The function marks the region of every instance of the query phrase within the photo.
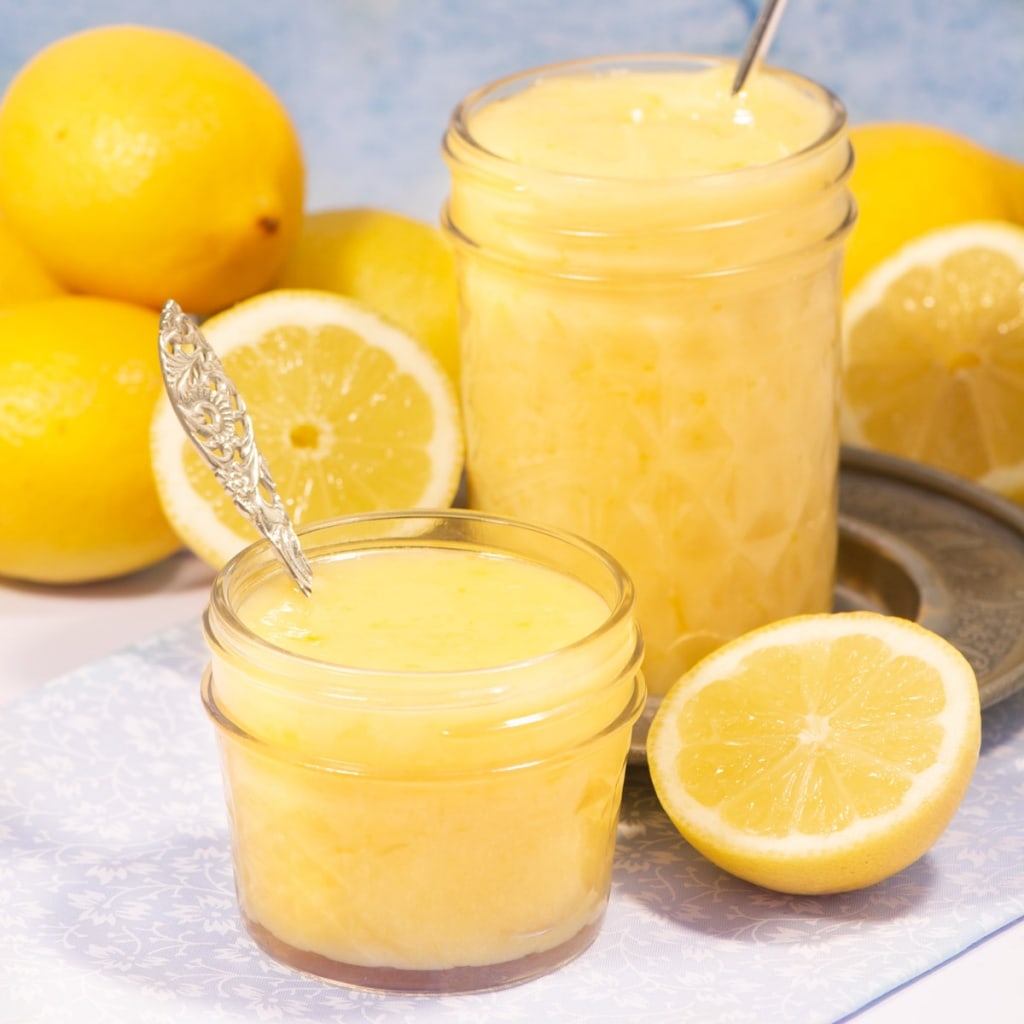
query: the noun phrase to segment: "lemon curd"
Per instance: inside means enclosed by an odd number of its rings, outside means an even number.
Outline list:
[[[639,637],[631,612],[631,584],[614,562],[587,543],[539,529],[464,513],[410,514],[340,520],[302,535],[314,567],[312,598],[305,599],[266,552],[250,548],[218,577],[205,622],[213,657],[203,692],[220,737],[240,907],[250,933],[271,955],[302,969],[363,987],[416,991],[461,991],[501,986],[547,971],[580,952],[595,937],[607,902],[621,787],[631,728],[643,704]]]
[[[444,145],[452,182],[444,223],[455,244],[460,285],[463,407],[467,437],[467,477],[470,506],[572,529],[612,552],[633,576],[646,647],[645,673],[652,693],[663,693],[686,668],[725,640],[770,620],[830,607],[836,547],[837,395],[841,245],[855,214],[846,184],[851,162],[843,109],[831,94],[798,76],[762,69],[737,97],[729,94],[735,64],[710,58],[636,57],[583,62],[540,69],[489,86],[468,97],[455,111]]]

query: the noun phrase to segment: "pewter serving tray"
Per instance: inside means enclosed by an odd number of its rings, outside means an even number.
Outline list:
[[[836,610],[871,610],[913,619],[948,639],[965,655],[977,674],[982,707],[988,707],[1024,687],[1024,509],[946,472],[889,455],[848,448],[842,451],[840,479],[840,536],[834,606]],[[644,764],[646,733],[660,699],[652,697],[634,731],[629,762]]]

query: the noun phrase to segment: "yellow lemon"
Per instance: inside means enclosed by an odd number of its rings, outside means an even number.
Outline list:
[[[976,677],[964,657],[944,639],[908,620],[866,612],[796,617],[758,629],[718,649],[681,678],[663,699],[650,728],[647,751],[651,774],[661,804],[685,838],[719,867],[754,883],[784,892],[814,894],[858,889],[885,879],[920,858],[943,832],[965,795],[977,760],[980,741],[980,712]]]
[[[44,49],[18,72],[0,104],[0,204],[12,228],[69,290],[121,299],[157,308],[171,295],[189,310],[205,314],[266,287],[280,268],[299,230],[303,200],[303,169],[299,140],[284,106],[254,73],[225,53],[201,41],[167,30],[134,26],[104,26],[64,38]]]
[[[1000,222],[972,222],[931,232],[908,244],[866,276],[846,301],[844,317],[844,364],[841,410],[842,436],[848,443],[890,452],[938,466],[1024,502],[1024,227]]]
[[[156,397],[162,388],[155,351],[158,316],[150,310],[96,297],[64,296],[19,305],[0,312],[0,464],[3,474],[3,500],[0,504],[0,575],[46,583],[72,583],[118,576],[159,561],[181,545],[162,514],[150,467],[148,429]]]
[[[295,525],[351,513],[409,507],[439,507],[451,504],[460,481],[463,447],[457,402],[452,385],[440,364],[413,339],[354,300],[317,290],[275,290],[253,297],[204,322],[202,331],[246,402],[261,453],[265,456],[280,495]],[[217,568],[258,536],[232,504],[184,435],[166,396],[158,404],[152,431],[152,457],[159,493],[168,517],[184,541],[203,559]]]
[[[0,219],[0,309],[17,304],[58,295],[62,293],[60,286],[55,282],[35,256],[24,245],[4,222]]]
[[[359,300],[426,345],[440,361],[454,382],[458,383],[458,349],[456,280],[453,255],[440,230],[426,223],[384,210],[356,208],[327,210],[306,216],[299,239],[279,279],[280,286],[331,290]]]
[[[847,293],[871,270],[907,242],[933,229],[969,220],[1009,220],[1024,224],[1024,165],[990,151],[957,134],[933,126],[896,122],[881,122],[852,127],[850,135],[856,159],[850,186],[859,207],[858,219],[846,245],[844,288]]]

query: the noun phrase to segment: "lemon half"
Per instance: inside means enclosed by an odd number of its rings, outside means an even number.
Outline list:
[[[723,646],[679,680],[664,698],[652,722],[646,747],[651,774],[660,802],[685,839],[722,869],[765,887],[789,893],[816,894],[860,889],[891,876],[924,855],[948,824],[969,786],[980,748],[980,711],[976,677],[966,659],[946,640],[910,621],[868,612],[799,616],[759,629]]]
[[[417,342],[355,301],[320,291],[277,290],[249,299],[206,321],[201,328],[246,402],[260,452],[265,456],[280,496],[296,526],[346,514],[390,509],[450,506],[459,485],[464,447],[456,397],[446,371]],[[152,432],[152,456],[158,492],[169,521],[195,553],[217,568],[258,536],[232,504],[184,434],[165,395],[155,413]]]
[[[1024,502],[1024,228],[1006,222],[972,222],[931,232],[904,247],[869,274],[850,296],[845,306],[841,433],[847,443],[887,451],[946,469]]]

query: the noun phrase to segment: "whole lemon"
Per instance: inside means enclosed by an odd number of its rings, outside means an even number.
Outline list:
[[[40,52],[16,74],[0,105],[0,204],[9,223],[60,283],[73,291],[115,298],[157,308],[170,296],[194,313],[210,312],[264,288],[277,273],[299,230],[304,196],[304,173],[299,139],[287,112],[273,92],[248,68],[221,50],[191,37],[161,29],[124,25],[106,26],[65,37]]]
[[[458,379],[457,293],[453,253],[437,227],[390,211],[366,208],[330,209],[306,215],[298,241],[277,280],[281,287],[334,291],[362,302],[429,348],[456,384]]]
[[[61,294],[62,290],[32,253],[1,219],[0,222],[0,309],[16,304]]]
[[[850,185],[859,209],[858,220],[847,242],[844,275],[844,291],[849,293],[865,274],[909,241],[936,228],[972,220],[1006,220],[1024,223],[1024,165],[988,150],[955,133],[934,126],[897,122],[881,122],[852,127],[849,133],[856,157]]]
[[[38,582],[72,583],[118,576],[161,560],[181,545],[161,512],[149,459],[149,426],[161,385],[157,355],[158,313],[106,298],[62,296],[19,305],[0,312],[0,464],[3,468],[4,493],[0,508],[0,575]]]

